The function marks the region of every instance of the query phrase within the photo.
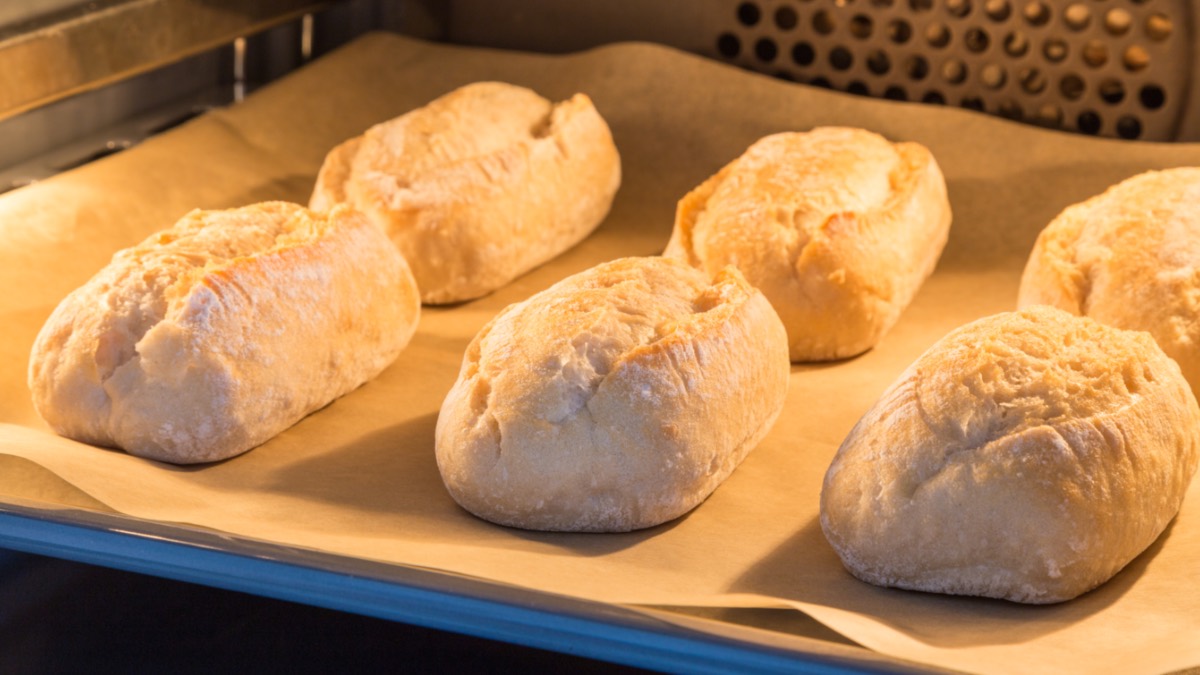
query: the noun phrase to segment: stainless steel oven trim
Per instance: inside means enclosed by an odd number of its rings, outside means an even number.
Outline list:
[[[72,95],[163,66],[331,5],[333,0],[210,0],[204,3],[185,0],[116,0],[99,11],[69,14],[49,18],[46,22],[0,40],[0,94],[0,120]]]

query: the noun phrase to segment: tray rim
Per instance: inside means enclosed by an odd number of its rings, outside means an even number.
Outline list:
[[[709,619],[673,616],[668,610],[616,605],[500,583],[429,568],[376,561],[263,541],[201,528],[4,497],[0,499],[0,548],[79,562],[320,607],[646,669],[695,673],[757,673],[798,672],[827,674],[928,672],[932,666],[907,663],[866,649]]]

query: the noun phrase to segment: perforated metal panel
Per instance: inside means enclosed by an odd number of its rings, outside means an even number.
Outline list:
[[[1200,36],[1200,0],[608,0],[602,3],[581,3],[568,0],[454,0],[448,37],[453,41],[537,50],[565,51],[623,39],[651,40],[693,51],[764,73],[864,95],[969,108],[1026,122],[1079,133],[1140,140],[1200,140]]]
[[[1188,5],[1165,0],[802,0],[747,0],[730,7],[727,29],[715,36],[718,55],[752,69],[860,94],[961,106],[1047,126],[1127,139],[1174,139],[1181,119],[1193,63]]]

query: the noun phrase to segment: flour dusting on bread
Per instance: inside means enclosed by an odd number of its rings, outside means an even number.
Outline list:
[[[1018,299],[1021,308],[1042,303],[1121,328],[1147,331],[1180,366],[1195,392],[1200,392],[1200,264],[1200,167],[1184,167],[1141,173],[1107,189],[1104,193],[1064,209],[1039,235],[1023,272]]]
[[[687,266],[660,258],[627,258],[600,265],[504,310],[479,332],[466,352],[458,380],[446,398],[438,420],[436,444],[439,469],[452,496],[470,512],[497,523],[532,529],[583,531],[622,531],[652,526],[682,515],[708,496],[768,431],[783,403],[789,374],[784,330],[768,302],[731,268],[713,281]]]
[[[818,361],[850,357],[873,347],[894,324],[934,268],[947,240],[951,217],[945,182],[930,151],[916,143],[894,143],[860,128],[821,127],[808,132],[786,132],[764,137],[678,202],[674,231],[664,253],[712,274],[732,264],[769,298],[787,328],[792,361]]]
[[[1067,601],[1105,582],[1148,547],[1178,512],[1200,458],[1200,407],[1178,368],[1146,333],[1119,330],[1044,305],[982,319],[957,329],[930,348],[881,397],[847,436],[827,472],[821,496],[821,523],[826,536],[851,574],[874,584],[943,593],[975,595],[1039,604]]]
[[[418,109],[376,125],[331,150],[320,170],[309,206],[319,210],[344,202],[363,212],[387,233],[410,263],[426,304],[459,302],[486,295],[578,243],[600,224],[607,214],[621,179],[620,159],[609,128],[589,98],[582,93],[555,104],[527,88],[496,82],[479,82],[457,89]]]
[[[110,264],[60,303],[41,331],[31,354],[29,382],[38,411],[58,433],[90,443],[122,448],[134,454],[175,463],[205,462],[231,457],[265,441],[309,413],[365,382],[391,363],[412,336],[419,313],[417,291],[407,264],[381,232],[357,213],[343,206],[323,215],[280,201],[227,210],[191,212],[175,225],[114,256]]]

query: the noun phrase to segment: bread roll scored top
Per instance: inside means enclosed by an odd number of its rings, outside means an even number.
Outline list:
[[[1119,330],[1045,306],[984,318],[954,331],[930,348],[892,385],[849,433],[827,472],[821,497],[821,523],[827,537],[849,571],[866,582],[909,589],[1000,598],[1027,603],[1051,603],[1071,599],[1105,582],[1154,541],[1178,511],[1200,458],[1200,408],[1177,367],[1146,333]]]
[[[321,168],[309,207],[323,210],[337,203],[347,203],[362,211],[386,231],[411,264],[425,303],[453,303],[486,295],[580,242],[604,220],[621,180],[620,158],[606,123],[584,93],[555,105],[529,89],[496,82],[483,82],[462,87],[418,109],[376,126],[331,150]]]
[[[595,266],[499,313],[469,344],[458,379],[443,403],[436,430],[437,462],[448,491],[466,510],[495,523],[528,529],[570,531],[625,531],[657,525],[682,515],[704,500],[766,435],[783,406],[789,375],[785,332],[770,304],[731,267],[712,280],[685,265],[660,258],[627,258]]]
[[[682,260],[711,274],[734,264],[770,300],[787,327],[792,361],[821,361],[853,356],[872,348],[893,325],[937,263],[948,236],[951,214],[944,179],[930,151],[916,143],[891,143],[879,135],[861,129],[824,127],[803,133],[787,132],[761,138],[739,157],[683,198],[678,205],[674,231],[663,255]]]
[[[135,455],[175,463],[207,462],[234,456],[257,445],[379,373],[395,359],[414,333],[420,308],[415,284],[407,265],[384,235],[360,214],[342,206],[322,215],[289,203],[273,202],[220,211],[192,211],[173,226],[114,256],[110,264],[60,303],[41,330],[30,357],[29,382],[37,411],[59,434],[91,444],[120,447]]]
[[[1143,173],[1128,179],[1097,196],[1063,210],[1039,235],[1024,271],[1019,292],[1019,306],[1047,304],[1121,328],[1148,331],[1167,354],[1179,363],[1195,394],[1200,388],[1200,168],[1189,167]]]

